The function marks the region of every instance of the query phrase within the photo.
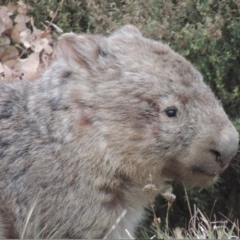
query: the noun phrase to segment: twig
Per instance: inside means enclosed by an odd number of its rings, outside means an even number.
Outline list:
[[[190,203],[187,192],[185,187],[184,185],[185,196],[187,201],[188,207],[190,213],[191,219],[193,215],[192,216],[191,206],[190,208]]]
[[[58,7],[51,20],[49,23],[49,24],[45,30],[43,31],[46,32],[49,26],[53,24],[52,23],[56,17],[58,12],[60,8],[60,7],[64,1],[65,0],[61,0],[61,1],[58,6]]]

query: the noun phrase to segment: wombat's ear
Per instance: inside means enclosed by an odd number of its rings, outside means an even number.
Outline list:
[[[129,25],[131,24],[127,25],[126,25],[121,28],[112,34],[112,36],[119,35],[129,36],[134,35],[142,36],[138,28],[133,25]]]
[[[99,44],[99,39],[95,36],[88,34],[79,35],[72,33],[66,33],[59,37],[56,51],[56,55],[61,58],[65,61],[67,65],[74,69],[79,69],[79,67],[89,68],[93,67],[96,63],[96,61],[101,53],[101,50]]]

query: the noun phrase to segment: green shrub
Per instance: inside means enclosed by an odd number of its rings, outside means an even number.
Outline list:
[[[141,0],[136,1],[132,0],[124,1],[104,1],[98,0],[88,4],[89,16],[91,29],[95,32],[102,33],[108,33],[119,26],[127,23],[131,23],[139,27],[145,35],[157,40],[161,40],[170,44],[170,46],[191,61],[202,73],[206,82],[210,85],[225,107],[226,111],[235,122],[240,130],[239,120],[240,104],[240,88],[239,90],[240,77],[240,1],[235,0],[229,1],[200,0],[194,1],[188,0],[178,1],[164,0],[151,0],[147,1]]]

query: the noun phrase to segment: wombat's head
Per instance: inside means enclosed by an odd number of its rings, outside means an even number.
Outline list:
[[[158,42],[144,38],[134,26],[127,25],[107,38],[90,35],[65,34],[60,37],[58,51],[61,76],[74,82],[70,95],[78,105],[83,120],[75,124],[82,124],[80,128],[87,128],[91,136],[96,132],[92,145],[94,151],[101,149],[107,153],[102,161],[108,163],[114,169],[133,178],[140,178],[150,173],[177,181],[189,186],[201,186],[212,182],[227,166],[238,150],[238,133],[229,120],[222,107],[208,86],[204,83],[200,74],[192,65],[168,46]]]

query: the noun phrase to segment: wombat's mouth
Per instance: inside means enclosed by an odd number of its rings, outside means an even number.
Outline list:
[[[203,169],[198,166],[193,166],[192,169],[193,173],[198,173],[206,175],[210,177],[216,177],[217,175],[217,173],[213,173],[209,171],[207,171]]]

